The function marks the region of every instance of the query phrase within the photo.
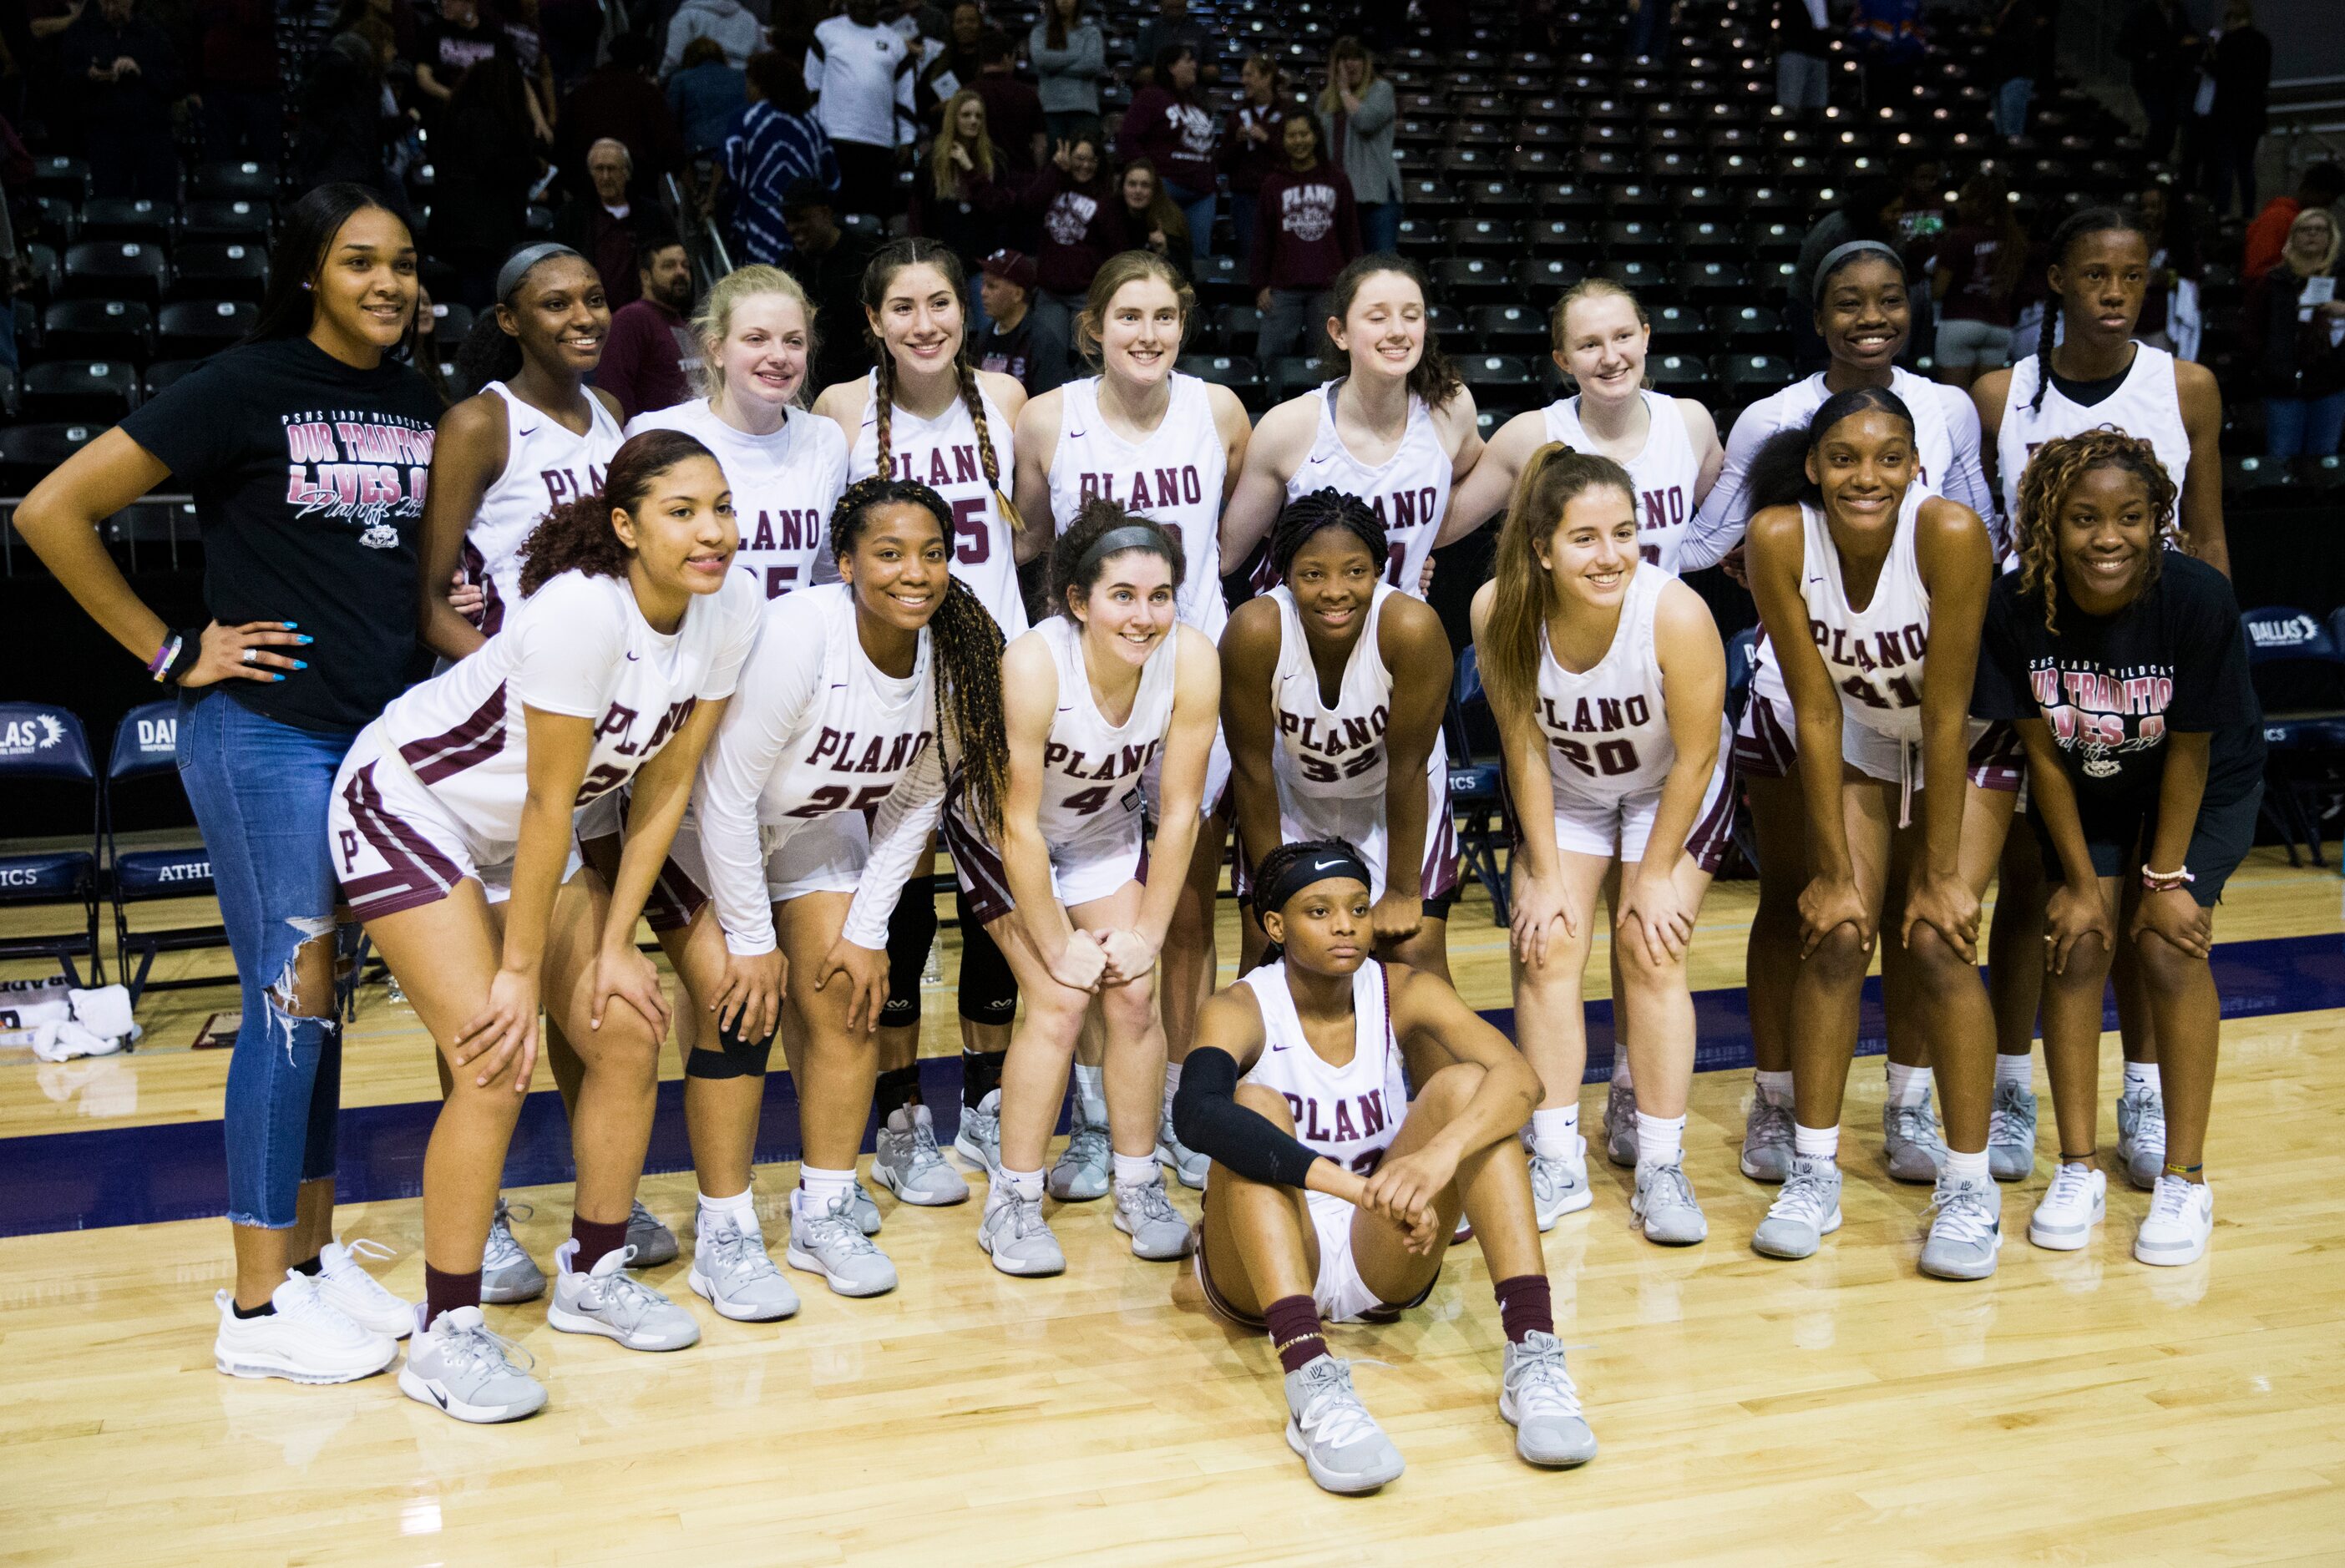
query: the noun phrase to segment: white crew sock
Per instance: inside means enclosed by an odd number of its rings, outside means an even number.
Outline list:
[[[1576,1103],[1566,1108],[1534,1110],[1531,1120],[1531,1134],[1534,1151],[1543,1158],[1570,1159],[1579,1154],[1579,1108]]]
[[[809,1215],[822,1215],[839,1199],[851,1197],[857,1172],[851,1168],[834,1170],[801,1165],[801,1187],[806,1198],[801,1209]]]
[[[1161,1179],[1159,1165],[1153,1154],[1133,1157],[1116,1152],[1112,1155],[1112,1179],[1117,1187],[1150,1185]]]
[[[1949,1148],[1943,1168],[1944,1177],[1952,1180],[1985,1184],[1992,1181],[1986,1150],[1983,1149],[1974,1153],[1964,1153]]]
[[[1757,1092],[1768,1104],[1779,1108],[1789,1108],[1793,1102],[1793,1075],[1789,1069],[1781,1072],[1754,1069],[1753,1079]]]
[[[1182,1063],[1168,1060],[1165,1067],[1162,1098],[1163,1118],[1169,1121],[1172,1116],[1173,1104],[1182,1077]],[[1100,1119],[1101,1125],[1105,1125],[1106,1118],[1103,1111]]]
[[[999,1189],[1005,1196],[1011,1194],[1030,1200],[1039,1201],[1044,1194],[1044,1179],[1042,1170],[1015,1171],[1004,1165],[1000,1173]]]
[[[1913,1107],[1926,1103],[1934,1079],[1933,1068],[1926,1067],[1909,1067],[1891,1060],[1886,1064],[1889,1104],[1901,1107]]]
[[[1682,1138],[1687,1120],[1683,1114],[1669,1118],[1658,1118],[1640,1111],[1637,1122],[1639,1166],[1664,1166],[1680,1163],[1682,1157]]]
[[[1616,1045],[1609,1082],[1614,1086],[1632,1087],[1631,1070],[1626,1048]]]
[[[1088,1126],[1106,1126],[1108,1118],[1103,1080],[1103,1067],[1076,1063],[1072,1070],[1075,1107],[1078,1118]]]
[[[2139,1063],[2128,1060],[2124,1065],[2124,1087],[2127,1091],[2140,1090],[2150,1095],[2158,1095],[2161,1089],[2159,1066],[2156,1062]]]
[[[708,1220],[713,1218],[727,1219],[744,1234],[762,1234],[755,1205],[754,1189],[746,1187],[737,1195],[727,1198],[714,1198],[703,1191],[698,1197],[699,1229],[704,1232],[709,1229]]]
[[[1827,1128],[1812,1128],[1794,1122],[1794,1151],[1796,1156],[1805,1158],[1821,1158],[1836,1161],[1840,1133],[1838,1123]]]
[[[1995,1081],[1998,1086],[2006,1083],[2015,1084],[2024,1090],[2032,1087],[2032,1054],[1998,1054],[1995,1059]]]

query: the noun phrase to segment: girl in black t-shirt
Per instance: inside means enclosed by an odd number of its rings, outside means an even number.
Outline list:
[[[224,1374],[328,1383],[364,1377],[388,1367],[412,1318],[332,1237],[340,1041],[336,990],[336,882],[327,850],[327,807],[336,768],[355,735],[401,691],[414,647],[416,547],[439,402],[414,369],[389,357],[411,334],[418,293],[416,247],[405,224],[362,187],[332,183],[311,191],[288,211],[254,334],[145,404],[50,474],[17,511],[16,527],[85,611],[164,683],[180,688],[177,764],[201,829],[243,993],[242,1020],[228,1073],[224,1119],[236,1286],[219,1293],[216,1364]],[[174,632],[130,589],[96,531],[99,521],[173,481],[193,491],[205,544],[207,625]]]
[[[2251,844],[2260,802],[2265,749],[2238,612],[2228,582],[2209,564],[2161,548],[2178,491],[2147,443],[2104,428],[2046,444],[2029,461],[2015,531],[2022,566],[1995,585],[1983,634],[1974,711],[1981,717],[2015,720],[2028,754],[2032,822],[2051,883],[2045,933],[2043,1026],[2061,1143],[2060,1164],[2029,1228],[2036,1246],[2079,1249],[2104,1212],[2106,1179],[2096,1165],[2096,1096],[2105,984],[2121,935],[2135,955],[2156,1033],[2166,1115],[2164,1167],[2133,1249],[2144,1263],[2182,1265],[2203,1255],[2211,1229],[2211,1199],[2200,1162],[2216,1062],[2220,1005],[2209,965],[2212,905]]]

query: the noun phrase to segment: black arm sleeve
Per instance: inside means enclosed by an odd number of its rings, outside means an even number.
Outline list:
[[[1193,1050],[1184,1064],[1172,1110],[1174,1130],[1183,1144],[1250,1179],[1295,1189],[1304,1189],[1308,1171],[1320,1156],[1256,1112],[1238,1103],[1233,1097],[1239,1076],[1236,1063],[1226,1052],[1212,1047]]]

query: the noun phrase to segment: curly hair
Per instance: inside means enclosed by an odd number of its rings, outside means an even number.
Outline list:
[[[1389,252],[1363,255],[1345,266],[1330,287],[1331,313],[1338,321],[1345,319],[1359,289],[1368,278],[1381,273],[1396,273],[1413,280],[1427,308],[1422,349],[1417,364],[1406,374],[1407,389],[1431,408],[1438,408],[1463,389],[1463,379],[1439,348],[1438,336],[1430,315],[1430,291],[1426,274],[1416,261]],[[1322,364],[1332,377],[1349,374],[1350,354],[1335,347],[1331,337],[1322,333]]]
[[[2165,551],[2158,546],[2174,524],[2179,491],[2148,443],[2106,425],[2046,443],[2031,458],[2021,480],[2015,543],[2020,558],[2019,592],[2042,602],[2047,631],[2056,631],[2056,611],[2060,574],[2057,526],[2068,497],[2086,474],[2104,468],[2118,468],[2136,477],[2150,503],[2154,525],[2142,588],[2145,592],[2157,581]]]
[[[963,325],[955,353],[954,369],[959,396],[972,420],[983,471],[998,511],[1013,531],[1023,531],[1024,521],[1002,488],[1002,475],[968,341],[967,268],[953,251],[934,239],[916,237],[895,239],[878,248],[867,267],[861,278],[860,299],[867,311],[866,341],[873,355],[876,450],[878,473],[892,477],[895,459],[891,442],[892,413],[896,400],[897,365],[881,335],[868,324],[884,304],[888,288],[898,273],[912,266],[928,265],[941,273],[957,302]]]
[[[1558,442],[1546,444],[1532,454],[1517,482],[1495,546],[1493,601],[1477,652],[1478,670],[1495,712],[1507,718],[1533,712],[1536,701],[1541,632],[1558,601],[1552,572],[1540,559],[1541,546],[1553,538],[1567,506],[1588,490],[1615,488],[1629,499],[1632,517],[1636,491],[1629,474],[1615,460]]]
[[[1372,555],[1381,578],[1391,552],[1385,523],[1364,499],[1327,487],[1288,501],[1274,524],[1270,539],[1270,559],[1276,579],[1283,582],[1294,559],[1306,542],[1325,529],[1340,528],[1355,535]]]
[[[933,654],[937,707],[958,750],[950,764],[959,778],[970,817],[986,834],[999,837],[1007,784],[1007,746],[1001,682],[1004,635],[988,610],[959,575],[949,575],[946,591],[927,627]],[[935,491],[919,482],[874,475],[849,486],[833,509],[827,541],[835,560],[845,561],[853,552],[873,513],[885,505],[907,504],[922,508],[934,518],[949,552],[954,537],[951,508]]]
[[[2141,237],[2146,248],[2154,248],[2157,241],[2140,217],[2120,208],[2099,207],[2075,212],[2056,228],[2046,248],[2050,265],[2066,268],[2069,253],[2077,241],[2094,234],[2115,231],[2132,232]],[[2050,361],[2057,338],[2060,318],[2066,314],[2066,295],[2056,293],[2044,311],[2035,357],[2037,362],[2036,386],[2028,405],[2031,412],[2039,410],[2050,379]]]
[[[1120,528],[1139,528],[1152,537],[1148,544],[1132,544],[1112,553],[1121,555],[1127,549],[1146,549],[1161,555],[1169,562],[1172,588],[1177,592],[1183,582],[1185,571],[1182,542],[1160,522],[1131,512],[1120,503],[1096,497],[1084,502],[1071,523],[1053,545],[1049,570],[1052,610],[1073,620],[1071,596],[1087,597],[1102,574],[1111,554],[1091,558],[1092,548],[1110,532]]]
[[[555,576],[573,570],[591,575],[624,577],[634,552],[619,539],[612,521],[615,511],[634,511],[644,504],[658,477],[695,456],[716,462],[715,456],[698,439],[681,431],[655,429],[628,439],[611,458],[602,488],[554,507],[533,528],[523,546],[522,593],[526,598]]]

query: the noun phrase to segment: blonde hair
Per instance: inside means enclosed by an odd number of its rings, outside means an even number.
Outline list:
[[[1550,337],[1553,349],[1559,354],[1568,352],[1567,319],[1569,309],[1576,304],[1608,298],[1619,298],[1628,302],[1640,326],[1650,331],[1650,322],[1645,308],[1630,290],[1608,277],[1590,277],[1574,285],[1561,296],[1550,315]],[[1650,388],[1650,375],[1640,378],[1640,386]],[[1577,386],[1576,380],[1567,370],[1562,373]]]
[[[1122,287],[1152,278],[1166,283],[1174,292],[1183,324],[1183,338],[1196,304],[1193,288],[1167,258],[1149,250],[1128,250],[1112,257],[1097,269],[1088,290],[1085,306],[1075,321],[1076,348],[1086,359],[1097,360],[1101,347],[1101,333],[1108,309]]]
[[[1568,504],[1587,491],[1617,488],[1634,501],[1635,487],[1627,471],[1613,460],[1551,441],[1537,450],[1527,461],[1513,491],[1495,549],[1493,601],[1477,650],[1478,673],[1501,723],[1532,713],[1536,703],[1542,633],[1558,601],[1551,570],[1539,555],[1542,546],[1551,541]]]
[[[1341,107],[1338,66],[1343,62],[1354,58],[1361,59],[1365,66],[1358,92],[1363,97],[1377,79],[1374,55],[1357,36],[1346,35],[1337,38],[1330,49],[1327,64],[1327,83],[1316,102],[1319,112],[1332,117]]]
[[[953,166],[949,153],[959,141],[958,118],[963,102],[976,102],[982,116],[986,115],[984,98],[973,88],[961,88],[947,101],[941,114],[940,128],[930,147],[931,178],[935,196],[940,199],[959,199],[962,174]],[[989,116],[984,135],[969,146],[975,174],[990,181],[996,174]]]
[[[720,358],[722,345],[729,336],[735,312],[746,299],[778,295],[796,303],[806,319],[809,370],[791,401],[803,405],[812,383],[811,367],[817,350],[816,309],[799,281],[788,272],[772,265],[756,264],[739,268],[718,279],[709,290],[692,323],[701,349],[701,358],[687,373],[695,392],[716,406],[726,392]]]
[[[2282,254],[2289,269],[2302,278],[2317,277],[2329,272],[2338,261],[2340,249],[2340,228],[2336,217],[2330,208],[2323,207],[2306,207],[2292,222]],[[2324,224],[2328,232],[2328,243],[2324,254],[2308,268],[2299,266],[2293,253],[2293,243],[2298,228],[2313,222]]]

